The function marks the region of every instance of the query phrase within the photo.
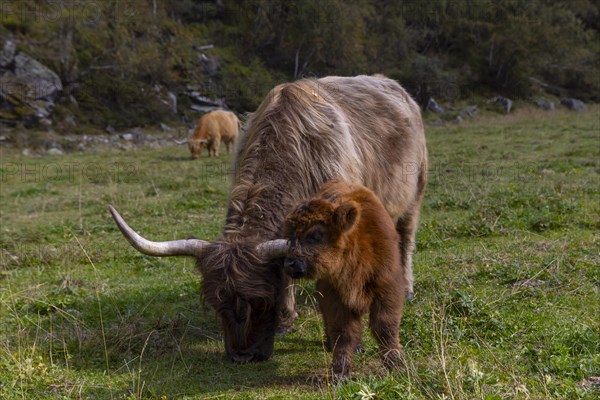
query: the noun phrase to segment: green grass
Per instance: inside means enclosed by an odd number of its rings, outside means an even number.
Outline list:
[[[374,340],[366,333],[364,352],[356,355],[352,381],[334,387],[323,378],[331,356],[322,350],[322,324],[315,307],[313,282],[299,282],[299,319],[295,333],[277,337],[273,357],[268,362],[236,366],[225,359],[219,326],[214,313],[204,308],[199,295],[200,275],[195,271],[193,260],[182,258],[159,259],[143,256],[128,246],[110,217],[106,205],[113,204],[135,228],[150,238],[160,240],[189,237],[214,238],[221,232],[229,187],[228,157],[191,161],[184,147],[108,153],[69,154],[57,157],[26,158],[2,148],[0,170],[1,231],[0,240],[0,397],[4,399],[197,399],[201,398],[496,399],[594,399],[600,390],[584,383],[600,373],[600,108],[594,106],[586,114],[525,112],[502,118],[485,117],[465,125],[427,128],[431,175],[423,209],[415,259],[416,299],[406,306],[400,334],[409,365],[408,371],[387,374],[379,361]]]

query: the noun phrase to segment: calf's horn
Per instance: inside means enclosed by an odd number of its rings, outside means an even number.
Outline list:
[[[133,247],[142,253],[153,256],[187,256],[200,257],[203,248],[210,243],[204,240],[194,239],[179,240],[162,242],[155,242],[145,239],[132,229],[128,225],[117,211],[112,206],[108,206],[112,216],[122,233]]]

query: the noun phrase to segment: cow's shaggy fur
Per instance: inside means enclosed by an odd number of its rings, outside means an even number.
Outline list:
[[[238,136],[240,125],[239,119],[233,112],[221,110],[216,110],[203,115],[199,120],[196,128],[193,134],[188,141],[188,146],[193,159],[197,159],[201,156],[203,148],[207,148],[209,157],[219,155],[219,150],[221,141],[226,145],[227,153],[230,154],[230,150],[233,146]]]
[[[223,324],[225,348],[230,359],[236,362],[261,361],[271,356],[276,325],[283,330],[291,328],[296,317],[293,287],[283,272],[283,258],[266,260],[257,255],[256,244],[280,238],[283,220],[295,204],[314,195],[325,182],[339,175],[348,182],[365,185],[377,195],[394,221],[399,235],[399,244],[407,291],[412,291],[411,258],[420,205],[427,179],[427,154],[421,114],[418,106],[396,81],[380,76],[310,78],[280,85],[271,90],[257,110],[248,117],[236,148],[233,183],[228,204],[225,226],[220,238],[199,250],[191,250],[186,254],[196,257],[198,267],[203,274],[202,291],[206,303],[216,310]],[[186,255],[184,249],[172,255]]]
[[[427,178],[427,151],[419,106],[396,81],[380,76],[359,76],[354,78],[336,77],[303,80],[274,87],[255,112],[248,117],[236,150],[235,171],[224,230],[220,240],[230,244],[219,247],[215,260],[236,260],[237,268],[263,277],[262,269],[278,276],[282,260],[273,260],[262,265],[236,258],[236,247],[243,243],[254,243],[281,237],[280,228],[287,213],[300,201],[312,197],[326,181],[338,176],[350,182],[365,185],[378,196],[396,224],[406,289],[412,293],[412,254],[420,207]],[[270,292],[279,297],[276,302],[256,301],[252,285],[231,285],[229,296],[215,297],[212,305],[219,313],[225,325],[233,325],[230,320],[243,320],[236,305],[237,298],[252,299],[248,304],[260,304],[265,306],[256,311],[261,315],[279,313],[278,324],[282,331],[291,328],[296,317],[293,287],[290,278],[284,286]],[[256,342],[271,344],[274,331],[265,332],[258,324],[246,324],[244,332],[238,335],[225,335],[226,349],[238,349],[238,354],[229,352],[231,358],[238,361],[262,359],[261,354],[270,354],[273,348],[251,351]],[[227,262],[208,265],[207,261],[199,257],[199,269],[216,269],[222,272],[210,276],[221,281],[237,281],[242,275],[232,274]],[[203,284],[210,289],[217,285],[205,274]],[[281,281],[262,279],[267,286]]]
[[[398,338],[404,295],[403,269],[400,262],[397,233],[393,222],[383,206],[373,192],[363,186],[349,184],[341,180],[334,180],[325,184],[319,193],[312,199],[299,204],[286,218],[283,229],[284,237],[290,240],[291,248],[284,264],[287,273],[296,278],[304,277],[317,279],[318,302],[325,322],[326,344],[333,352],[332,372],[338,377],[345,378],[350,374],[353,353],[362,336],[362,317],[370,312],[370,329],[379,343],[384,364],[390,369],[400,365],[403,359],[403,353]]]

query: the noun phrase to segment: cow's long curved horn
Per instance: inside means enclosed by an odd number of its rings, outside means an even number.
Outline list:
[[[180,140],[182,141],[175,139],[173,139],[176,144],[180,145],[188,143],[188,139]]]
[[[202,249],[209,244],[209,242],[197,239],[191,239],[160,242],[152,242],[142,237],[131,228],[128,225],[117,211],[112,206],[108,206],[114,220],[125,237],[133,247],[142,253],[153,256],[191,256],[198,257],[202,254]]]
[[[289,249],[289,242],[284,239],[277,239],[264,242],[260,244],[256,247],[257,252],[263,257],[267,259],[282,257],[286,256]]]

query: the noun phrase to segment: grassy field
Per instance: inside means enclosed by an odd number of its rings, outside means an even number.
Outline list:
[[[276,338],[274,357],[265,363],[235,366],[225,359],[219,325],[213,312],[204,308],[199,295],[200,277],[191,258],[158,259],[141,255],[128,246],[108,214],[107,205],[112,203],[137,230],[156,241],[193,236],[210,239],[220,234],[228,194],[230,169],[228,158],[190,160],[185,146],[125,152],[84,153],[50,157],[22,157],[14,150],[1,148],[0,323],[0,399],[213,399],[217,398],[474,399],[594,399],[600,395],[600,281],[600,108],[594,107],[584,114],[557,112],[551,114],[523,111],[507,117],[488,117],[466,124],[427,129],[431,168],[415,259],[416,299],[406,306],[400,334],[409,365],[408,371],[387,374],[378,359],[374,339],[365,334],[365,351],[356,355],[352,381],[333,387],[323,378],[330,359],[321,342],[323,327],[314,304],[314,284],[298,281],[300,319],[295,332]]]

